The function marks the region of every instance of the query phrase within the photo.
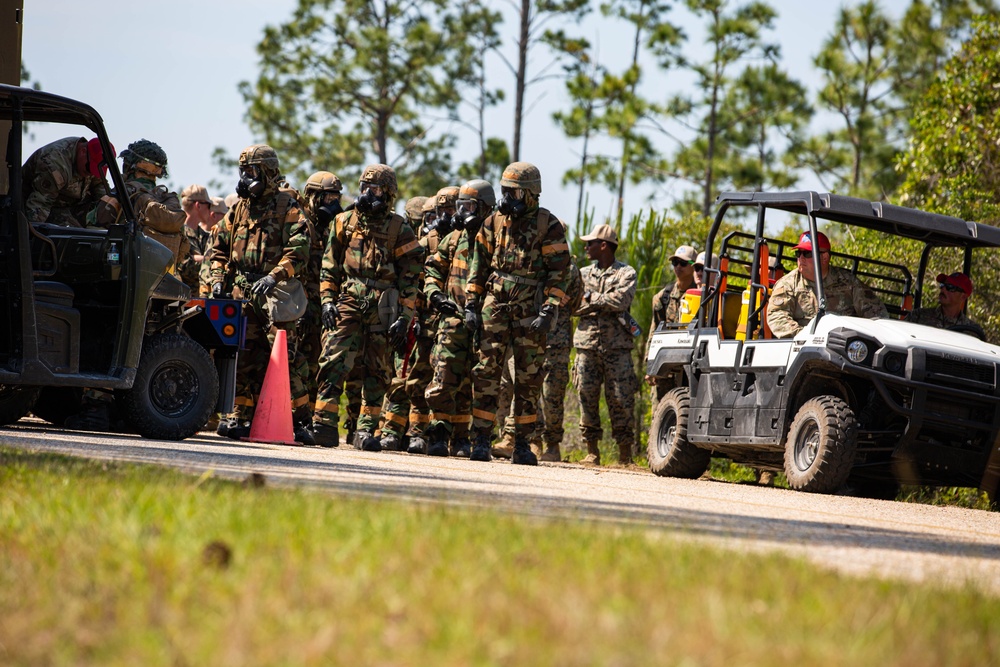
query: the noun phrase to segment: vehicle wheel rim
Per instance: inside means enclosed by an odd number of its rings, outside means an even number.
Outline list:
[[[677,421],[675,413],[671,412],[669,416],[666,416],[661,424],[659,431],[659,436],[657,439],[657,451],[660,457],[665,458],[669,455],[673,447],[675,441],[677,428]]]
[[[795,443],[794,456],[794,461],[797,468],[801,471],[806,471],[812,466],[818,455],[820,444],[820,434],[818,426],[815,421],[810,421],[799,433]]]
[[[183,362],[172,362],[160,366],[152,376],[150,384],[150,399],[154,407],[161,413],[167,416],[178,416],[184,414],[196,401],[199,391],[198,377],[193,368]]]

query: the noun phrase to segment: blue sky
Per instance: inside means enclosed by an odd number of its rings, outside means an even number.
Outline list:
[[[111,0],[25,0],[22,57],[33,79],[40,82],[45,90],[87,102],[101,112],[113,143],[120,149],[141,136],[157,142],[168,152],[171,184],[178,191],[188,183],[216,181],[235,185],[236,174],[220,174],[210,158],[215,146],[224,146],[234,156],[255,140],[243,122],[244,104],[236,89],[239,81],[256,79],[256,45],[266,24],[276,25],[288,19],[296,0],[222,0],[125,3]],[[556,81],[529,89],[531,111],[523,129],[522,159],[537,163],[543,175],[542,204],[567,221],[575,219],[576,189],[560,185],[563,172],[577,163],[579,146],[564,137],[551,120],[552,111],[568,106],[561,82]],[[840,3],[811,0],[771,0],[780,17],[770,39],[780,45],[786,70],[807,85],[815,75],[811,61],[833,24]],[[596,17],[568,29],[599,43],[602,54],[626,59],[629,30]],[[489,113],[490,133],[510,140],[512,133],[512,99]],[[648,202],[648,188],[626,194],[626,213],[652,205],[661,210],[671,206],[670,189]],[[611,210],[614,199],[610,192],[594,187],[589,198],[599,217]],[[673,19],[682,24],[694,44],[701,41],[699,23],[683,19],[685,12],[675,9]],[[513,77],[497,58],[490,68],[499,85],[512,90]],[[908,0],[885,0],[881,5],[898,17],[908,4]],[[685,85],[683,77],[658,75],[668,88]],[[38,134],[33,142],[39,146],[65,134]],[[441,125],[463,139],[473,139],[464,128]],[[549,60],[540,54],[532,66],[542,67]],[[805,179],[801,186],[818,189],[819,183]],[[501,30],[513,35],[512,19]],[[513,58],[513,45],[509,40],[504,50]],[[404,197],[429,193],[400,193]],[[229,190],[210,193],[224,196]]]

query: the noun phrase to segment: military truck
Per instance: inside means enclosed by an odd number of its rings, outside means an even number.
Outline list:
[[[902,321],[911,309],[920,307],[924,279],[959,269],[974,277],[974,259],[995,263],[1000,242],[1000,228],[882,203],[816,192],[724,193],[718,197],[718,210],[707,238],[706,253],[719,258],[717,269],[705,264],[711,287],[693,297],[690,321],[661,325],[652,335],[646,367],[653,377],[674,378],[676,386],[656,404],[649,434],[648,458],[654,474],[695,479],[705,471],[713,455],[766,470],[783,471],[792,489],[832,494],[846,488],[870,497],[894,498],[900,484],[978,487],[995,497],[1000,476],[1000,347],[981,340],[976,326],[950,331]],[[834,252],[830,264],[848,269],[877,293],[887,307],[890,319],[868,319],[827,313],[822,280],[815,285],[819,312],[794,338],[776,339],[766,326],[767,301],[778,270],[795,267],[794,244],[766,236],[767,222],[798,225],[815,239],[818,231],[860,227],[875,231],[900,257],[911,256],[912,265]],[[721,223],[728,213],[749,212],[756,221],[754,234],[736,232],[719,239]],[[819,276],[819,253],[813,256]]]
[[[227,299],[191,299],[189,287],[166,270],[172,259],[171,250],[141,232],[130,198],[113,194],[127,192],[100,114],[87,104],[44,92],[0,84],[0,127],[10,128],[0,139],[7,173],[0,181],[0,425],[13,423],[37,407],[38,414],[62,415],[83,387],[112,390],[126,423],[145,438],[184,439],[201,429],[214,411],[230,412],[233,404],[236,358],[244,330],[241,302]],[[123,223],[106,228],[82,228],[30,223],[24,213],[22,166],[30,154],[24,143],[28,128],[33,133],[70,135],[96,134],[107,160],[108,191],[119,199]]]

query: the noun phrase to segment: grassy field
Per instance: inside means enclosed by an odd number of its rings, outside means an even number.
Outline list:
[[[158,468],[117,465],[0,449],[0,665],[653,665],[900,665],[905,667],[997,664],[1000,659],[1000,600],[978,592],[840,577],[791,559],[742,555],[684,544],[661,531],[524,518],[426,505],[414,506],[191,477]]]

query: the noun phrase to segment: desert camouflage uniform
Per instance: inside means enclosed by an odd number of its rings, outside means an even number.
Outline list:
[[[241,422],[252,421],[256,401],[259,397],[277,331],[282,328],[287,332],[292,411],[297,422],[308,421],[308,392],[295,369],[301,367],[304,358],[298,348],[295,322],[275,324],[270,322],[265,299],[261,297],[250,297],[249,288],[259,279],[269,274],[279,281],[302,275],[307,266],[310,243],[308,224],[293,195],[272,189],[256,199],[241,198],[214,229],[214,241],[205,258],[210,267],[211,283],[223,282],[224,293],[232,293],[234,298],[249,298],[244,307],[247,318],[246,345],[238,357],[235,418]]]
[[[319,384],[314,421],[327,426],[336,426],[342,385],[349,373],[359,366],[364,369],[361,413],[356,430],[374,434],[391,374],[387,325],[379,320],[378,301],[384,291],[393,287],[398,290],[400,315],[411,320],[415,309],[420,269],[424,252],[411,227],[391,211],[376,219],[368,221],[355,210],[337,215],[325,252],[321,272],[321,296],[323,304],[338,304],[339,316],[335,329],[324,331],[323,350],[319,364]],[[388,247],[393,226],[398,229],[393,247]]]
[[[537,208],[514,220],[499,212],[486,218],[476,239],[467,288],[467,298],[482,299],[482,330],[479,360],[473,371],[474,389],[473,424],[478,433],[492,431],[496,417],[497,397],[503,365],[508,350],[512,348],[515,367],[513,410],[516,434],[529,439],[535,430],[537,418],[536,405],[543,378],[545,334],[531,330],[529,326],[543,304],[559,307],[567,304],[570,255],[562,223],[545,209]],[[541,303],[536,299],[541,289]]]
[[[472,342],[463,318],[459,315],[451,317],[441,317],[430,359],[432,378],[425,391],[426,400],[431,411],[430,430],[443,429],[453,442],[468,435],[471,424],[472,384],[471,371],[478,358],[472,347]],[[433,293],[442,291],[463,310],[466,299],[465,292],[468,278],[470,244],[468,230],[455,230],[448,234],[425,264],[425,294],[429,300]]]
[[[581,430],[589,450],[596,450],[596,443],[603,437],[599,407],[601,386],[604,385],[613,436],[619,447],[620,462],[630,462],[635,443],[634,410],[634,397],[639,387],[632,363],[631,351],[635,341],[629,329],[629,310],[636,292],[637,273],[631,266],[616,260],[610,267],[601,270],[595,263],[581,269],[584,295],[589,293],[576,312],[580,319],[572,342],[577,351],[573,372],[573,381],[581,400]]]
[[[979,325],[969,318],[965,312],[960,313],[956,318],[951,318],[945,315],[940,305],[934,307],[917,309],[910,312],[906,319],[907,322],[945,329],[955,326],[965,326],[978,327]]]
[[[816,283],[806,280],[796,268],[777,281],[768,302],[767,322],[775,338],[791,338],[814,318],[819,310],[814,288]],[[888,318],[887,310],[874,291],[864,285],[848,270],[830,266],[828,275],[823,281],[828,313],[867,318]]]
[[[87,143],[85,139],[78,137],[67,137],[42,147],[33,153],[23,165],[22,193],[26,216],[29,222],[54,224],[82,228],[86,217],[100,199],[108,194],[104,181],[91,175],[79,176],[76,167],[76,154],[78,143]]]
[[[192,289],[192,296],[201,294],[201,277],[203,261],[195,261],[193,256],[200,255],[204,257],[210,246],[212,231],[207,231],[198,226],[193,229],[185,223],[183,230],[189,247],[188,252],[178,264],[178,277]]]
[[[652,302],[652,316],[650,326],[648,330],[643,357],[643,366],[647,358],[652,335],[658,325],[663,322],[678,322],[680,317],[680,305],[684,295],[677,282],[666,286],[654,295]],[[654,404],[664,395],[679,384],[680,378],[676,375],[668,377],[656,377],[652,391]],[[692,279],[691,288],[696,286]]]

